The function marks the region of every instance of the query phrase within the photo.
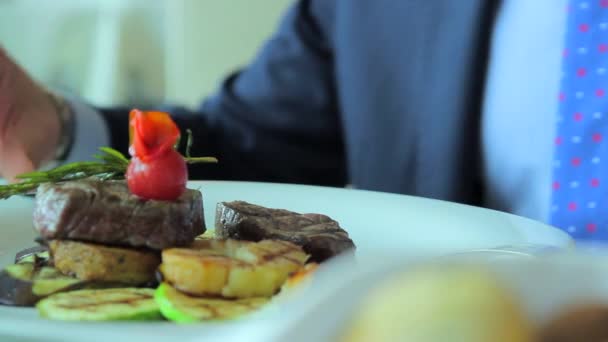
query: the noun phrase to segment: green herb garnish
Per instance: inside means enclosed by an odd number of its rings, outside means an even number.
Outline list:
[[[39,185],[46,183],[57,183],[66,181],[70,181],[94,177],[102,181],[117,179],[124,179],[125,174],[130,161],[120,152],[114,149],[107,147],[100,147],[100,154],[94,155],[95,161],[89,161],[69,163],[47,171],[38,171],[22,174],[16,177],[21,182],[13,184],[0,185],[0,199],[6,199],[16,195],[32,193]],[[185,155],[185,159],[188,164],[207,163],[216,163],[219,161],[214,157],[190,157],[190,150],[193,142],[191,130],[187,130],[187,141]]]

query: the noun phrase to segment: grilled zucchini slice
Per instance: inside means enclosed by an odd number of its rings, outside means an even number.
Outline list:
[[[32,291],[33,294],[39,297],[44,297],[64,290],[72,289],[78,285],[85,286],[84,282],[75,278],[64,275],[52,267],[42,267],[33,278]]]
[[[31,262],[22,262],[24,263],[15,264],[7,266],[4,270],[6,274],[15,279],[22,280],[27,280],[29,281],[33,279],[35,271],[35,265]]]
[[[39,268],[34,264],[30,262],[20,262],[20,263],[8,266],[0,274],[0,304],[22,306],[32,306],[40,299],[51,294],[76,288],[85,285],[83,282],[75,278],[63,275],[54,268],[44,266]]]
[[[36,306],[40,315],[48,319],[68,321],[105,321],[128,320],[158,320],[162,317],[154,298],[154,290],[142,288],[119,288],[115,289],[95,290],[82,290],[56,294],[40,301]]]
[[[194,297],[181,293],[170,285],[166,283],[162,283],[156,290],[154,297],[163,316],[169,320],[181,323],[191,323],[200,321],[219,320],[226,320],[239,318],[258,309],[268,302],[268,298],[261,297],[241,299],[233,299]]]
[[[208,239],[206,240],[197,240],[188,248],[175,248],[164,250],[162,254],[162,262],[160,270],[165,281],[181,291],[196,296],[219,296],[231,298],[270,297],[278,291],[290,274],[300,269],[308,259],[308,255],[297,245],[284,241],[265,240],[257,242],[234,240],[222,240]]]
[[[15,263],[28,262],[41,264],[47,267],[49,258],[49,254],[48,250],[46,246],[35,246],[19,251],[15,256]]]

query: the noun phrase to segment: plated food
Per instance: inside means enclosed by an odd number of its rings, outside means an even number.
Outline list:
[[[136,112],[131,116],[132,160],[125,164],[126,157],[106,148],[98,164],[67,165],[54,170],[24,175],[22,184],[6,186],[0,190],[1,198],[19,191],[29,191],[37,184],[33,222],[41,247],[21,252],[13,265],[8,265],[0,275],[0,303],[6,305],[35,306],[42,317],[50,319],[87,321],[106,320],[149,320],[166,319],[178,322],[189,322],[236,318],[272,303],[274,295],[290,290],[302,278],[311,274],[311,266],[354,248],[354,244],[336,221],[319,214],[301,214],[279,209],[267,208],[240,201],[218,203],[217,211],[222,213],[218,218],[215,237],[208,236],[203,214],[203,192],[187,188],[184,179],[185,163],[201,159],[177,153],[179,133],[167,114]],[[255,234],[245,234],[251,222]]]
[[[177,211],[185,224],[176,224],[178,235],[189,236],[189,241],[176,243],[171,247],[152,249],[148,241],[161,241],[153,236],[165,234],[165,227],[171,227],[160,220],[147,226],[143,223],[130,230],[131,221],[125,221],[123,233],[117,238],[110,239],[108,231],[118,232],[117,224],[111,217],[124,217],[120,215],[107,215],[105,219],[90,223],[88,231],[69,227],[83,227],[81,222],[82,212],[73,209],[74,197],[81,197],[69,190],[70,195],[66,197],[65,188],[87,191],[94,190],[92,197],[99,196],[106,198],[108,189],[128,207],[133,207],[132,201],[145,201],[139,207],[160,207],[156,200],[143,200],[128,193],[127,185],[119,181],[107,181],[81,180],[52,186],[46,185],[36,202],[35,227],[42,237],[41,243],[49,249],[21,259],[14,265],[7,267],[3,282],[7,284],[5,293],[12,291],[9,279],[14,279],[13,267],[21,267],[27,275],[19,278],[31,281],[32,289],[45,279],[37,273],[47,273],[56,276],[55,283],[63,284],[36,296],[19,299],[21,295],[2,295],[5,304],[24,305],[36,305],[42,317],[63,320],[132,320],[165,318],[181,322],[233,318],[272,302],[272,297],[279,293],[290,277],[300,278],[303,270],[310,270],[311,259],[301,245],[281,239],[264,238],[254,241],[190,234],[191,231],[204,232],[203,221],[190,211],[202,212],[201,195],[191,196],[187,190],[177,202],[165,204],[182,207],[183,196],[196,199],[187,211]],[[324,236],[330,236],[334,230],[328,229]],[[125,210],[111,207],[109,212]],[[196,229],[192,229],[192,221],[198,222]],[[218,208],[224,207],[230,203],[219,203]],[[269,224],[276,226],[280,223],[269,220]],[[60,194],[60,200],[49,194]],[[141,235],[140,231],[147,231],[148,235]],[[246,204],[252,207],[263,208],[252,204]],[[341,229],[340,238],[346,233]],[[88,203],[99,203],[93,199]],[[49,254],[46,259],[41,253]]]

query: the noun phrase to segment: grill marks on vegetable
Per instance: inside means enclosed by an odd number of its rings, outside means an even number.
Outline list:
[[[261,304],[265,304],[268,300],[264,298],[233,299],[219,298],[211,298],[191,297],[186,299],[189,301],[188,305],[190,309],[207,310],[210,314],[211,318],[219,319],[225,316],[224,312],[227,308],[231,310],[248,311],[258,308]]]
[[[58,308],[68,309],[85,310],[98,310],[98,307],[104,305],[113,305],[122,304],[130,306],[136,306],[142,302],[142,301],[149,300],[153,297],[149,295],[137,294],[128,293],[128,297],[116,299],[109,299],[101,300],[97,299],[95,293],[91,293],[90,296],[85,296],[85,295],[73,298],[69,303],[57,303],[56,306]],[[83,300],[82,302],[78,302],[77,300]]]
[[[194,322],[204,320],[219,320],[230,319],[242,316],[259,308],[269,302],[269,299],[263,297],[238,299],[193,297],[185,294],[177,290],[168,284],[164,283],[160,285],[155,294],[156,299],[162,314],[170,320],[183,323]]]
[[[276,244],[281,246],[281,248],[270,250],[262,248],[257,249],[262,252],[261,257],[262,261],[266,263],[276,260],[280,259],[285,260],[297,265],[301,265],[301,261],[292,257],[291,255],[293,251],[293,245],[289,243],[290,244],[280,241],[276,241]]]
[[[223,240],[207,239],[209,240],[197,240],[188,248],[176,248],[164,250],[162,254],[162,263],[160,267],[163,274],[164,281],[171,284],[179,291],[198,296],[221,296],[227,298],[237,298],[268,297],[274,295],[280,288],[289,275],[302,267],[309,256],[298,246],[289,242],[273,240],[263,240],[258,242],[244,241],[231,239]]]
[[[125,320],[138,320],[157,319],[161,318],[160,312],[154,298],[154,289],[130,288],[120,288],[118,289],[92,290],[83,290],[57,294],[42,300],[36,305],[40,313],[44,317],[58,320],[77,321]]]

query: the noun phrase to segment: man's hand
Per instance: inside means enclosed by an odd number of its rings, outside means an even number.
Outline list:
[[[12,61],[4,50],[0,47],[0,175],[12,181],[18,174],[35,170],[43,163],[52,160],[59,141],[61,126],[57,109],[50,95],[16,64]]]

